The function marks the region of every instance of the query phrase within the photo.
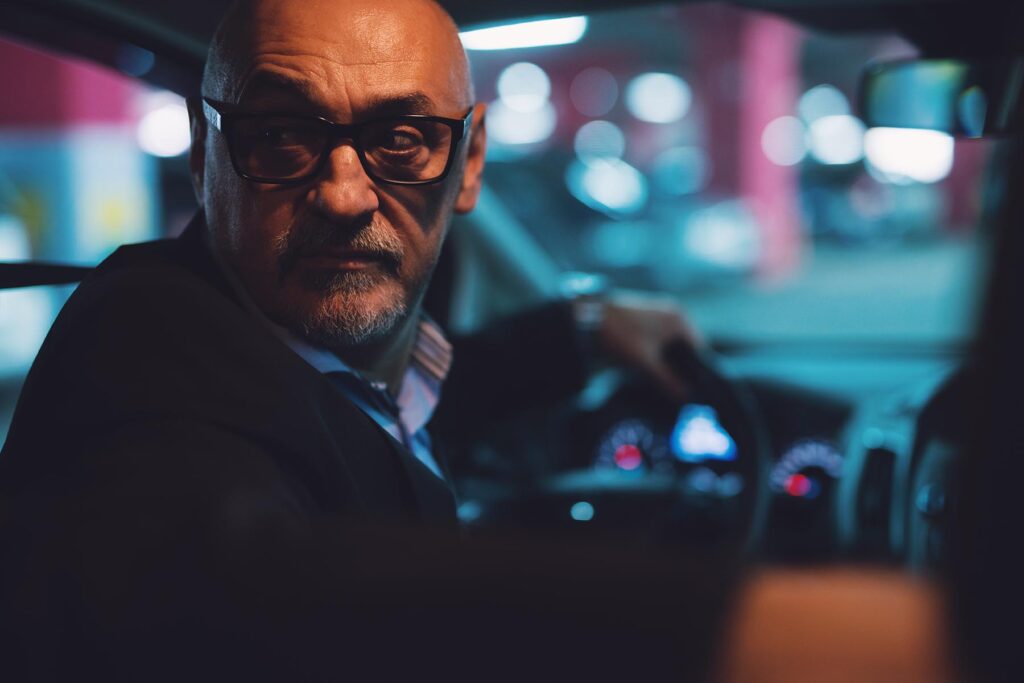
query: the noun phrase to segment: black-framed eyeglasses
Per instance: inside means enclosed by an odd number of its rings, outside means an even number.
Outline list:
[[[241,177],[257,183],[286,185],[305,182],[320,174],[332,151],[341,140],[350,140],[367,175],[376,181],[401,185],[423,185],[440,182],[450,171],[458,144],[467,134],[471,125],[472,109],[461,119],[422,115],[402,115],[349,124],[336,123],[321,117],[272,113],[227,111],[228,106],[202,97],[202,107],[205,119],[225,136],[233,166]]]

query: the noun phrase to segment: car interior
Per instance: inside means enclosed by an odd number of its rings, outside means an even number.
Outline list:
[[[615,368],[596,368],[582,392],[486,417],[440,440],[450,461],[461,523],[469,535],[511,531],[546,538],[596,538],[630,545],[721,550],[741,558],[749,574],[713,648],[721,680],[1014,680],[1019,655],[994,618],[1019,618],[1006,594],[1016,565],[1008,559],[1017,441],[1013,395],[1019,385],[1020,209],[1016,184],[1023,177],[1017,141],[1024,120],[1023,12],[1002,3],[959,0],[758,0],[662,2],[528,0],[500,3],[443,1],[461,28],[479,100],[487,102],[488,164],[478,209],[455,221],[427,302],[432,315],[454,334],[470,334],[551,301],[594,292],[627,291],[662,297],[681,307],[706,345],[673,344],[664,352],[689,389],[681,406],[640,377]],[[77,282],[118,245],[179,234],[196,209],[186,162],[189,132],[185,99],[196,95],[207,46],[226,0],[7,0],[0,7],[0,209],[0,445],[25,375],[50,325]]]

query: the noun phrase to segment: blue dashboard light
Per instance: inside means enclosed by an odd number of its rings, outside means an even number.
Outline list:
[[[576,521],[585,522],[592,520],[595,514],[595,510],[593,505],[586,501],[579,501],[572,505],[570,512],[571,518]]]
[[[689,404],[682,409],[674,427],[670,441],[673,454],[679,460],[686,463],[698,463],[710,460],[731,461],[736,459],[736,445],[732,438],[719,423],[716,411],[709,406],[697,404]]]

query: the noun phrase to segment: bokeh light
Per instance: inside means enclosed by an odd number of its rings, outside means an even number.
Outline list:
[[[593,505],[586,501],[580,501],[573,504],[570,509],[570,515],[573,520],[578,521],[589,521],[593,519],[595,514],[595,510]]]
[[[812,88],[803,94],[798,103],[797,110],[800,117],[806,122],[810,124],[820,119],[832,116],[845,116],[851,113],[849,102],[845,95],[834,86],[827,84],[823,84]]]
[[[519,62],[506,67],[499,76],[497,82],[497,92],[502,102],[511,110],[527,113],[534,112],[542,108],[548,102],[551,90],[551,85],[549,77],[543,69],[535,64],[524,62]]]
[[[137,127],[137,141],[143,151],[156,157],[176,157],[186,152],[190,145],[191,138],[188,112],[184,99],[172,93],[157,93],[147,99],[145,111]]]
[[[666,73],[651,72],[639,75],[632,80],[626,89],[625,98],[627,108],[637,118],[643,121],[654,123],[672,123],[680,120],[689,112],[692,102],[692,92],[690,86],[679,76]]]
[[[574,139],[574,149],[578,157],[585,161],[602,158],[622,158],[625,150],[626,140],[624,133],[618,126],[608,121],[599,120],[589,122],[581,127],[577,132]]]
[[[864,157],[864,140],[866,127],[859,118],[849,115],[834,115],[817,119],[810,124],[809,134],[811,155],[819,162],[828,165],[847,165],[859,162]]]
[[[588,162],[574,161],[567,171],[566,182],[571,193],[583,203],[597,210],[613,215],[624,215],[635,214],[645,207],[648,197],[648,188],[646,178],[637,170],[622,160],[610,159],[596,159]]]
[[[507,106],[501,99],[488,106],[488,136],[497,143],[510,146],[523,146],[543,142],[551,136],[556,128],[557,118],[555,110],[550,102],[545,102],[539,109],[529,112],[516,111]]]
[[[756,262],[760,246],[756,221],[749,209],[740,201],[731,200],[698,210],[692,214],[686,222],[683,234],[683,248],[686,253],[707,263],[730,270],[740,270],[752,267]]]
[[[783,116],[772,121],[765,128],[762,134],[761,143],[762,149],[767,158],[777,165],[787,167],[799,164],[806,158],[808,151],[806,139],[808,130],[800,119],[790,116]]]
[[[955,152],[955,142],[953,137],[944,132],[920,129],[872,128],[865,135],[865,152],[869,165],[883,180],[897,184],[906,184],[913,182],[929,184],[938,182],[946,178],[953,168]]]

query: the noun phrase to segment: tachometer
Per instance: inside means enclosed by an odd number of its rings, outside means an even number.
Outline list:
[[[796,442],[782,455],[773,468],[770,477],[770,486],[773,491],[787,496],[809,500],[816,499],[831,482],[839,477],[842,471],[843,457],[830,442],[817,439],[809,439]]]
[[[666,438],[655,433],[647,422],[637,419],[627,419],[617,423],[599,440],[594,466],[599,469],[612,469],[624,472],[672,472],[673,466]]]

